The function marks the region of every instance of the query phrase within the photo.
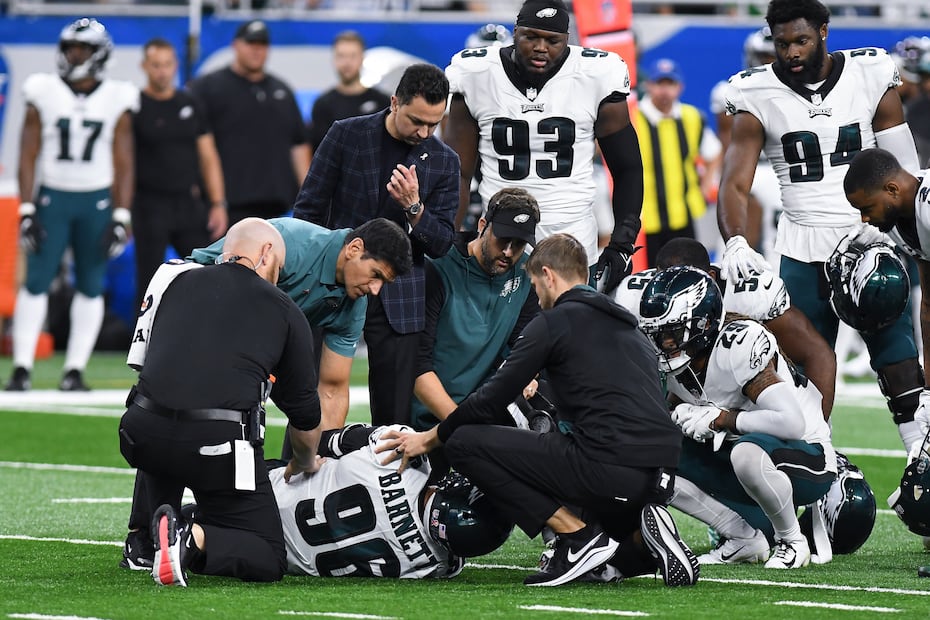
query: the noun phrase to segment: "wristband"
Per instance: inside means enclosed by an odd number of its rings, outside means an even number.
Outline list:
[[[113,208],[112,216],[112,220],[121,224],[125,226],[129,226],[131,219],[131,215],[129,210],[125,208],[119,207]]]
[[[216,200],[218,201],[213,201],[211,204],[211,208],[215,208],[219,207],[223,209],[223,210],[227,210],[228,208],[228,204],[226,200]]]
[[[35,205],[31,202],[22,202],[19,207],[18,213],[20,217],[26,217],[35,215],[36,211]]]

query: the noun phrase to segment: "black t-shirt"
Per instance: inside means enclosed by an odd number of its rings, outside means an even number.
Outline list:
[[[157,309],[144,365],[139,377],[139,390],[162,406],[174,409],[215,408],[245,410],[259,402],[262,384],[272,373],[276,379],[272,394],[275,404],[283,410],[293,426],[301,430],[313,429],[321,421],[311,332],[306,319],[294,302],[283,292],[261,278],[250,269],[238,264],[222,264],[193,269],[178,276],[167,289]]]
[[[314,150],[318,148],[327,131],[335,121],[357,116],[372,114],[390,106],[390,96],[376,89],[367,89],[362,93],[354,95],[346,95],[334,89],[321,95],[314,103],[308,128],[310,144]]]
[[[385,126],[382,134],[381,165],[381,177],[382,181],[379,187],[379,216],[389,219],[400,225],[406,230],[407,222],[403,209],[410,205],[401,205],[395,201],[387,189],[387,185],[391,180],[393,172],[398,164],[406,161],[412,146],[392,137]]]
[[[260,82],[252,82],[226,68],[203,76],[191,83],[190,90],[203,104],[209,127],[215,138],[223,169],[227,200],[231,206],[262,202],[278,202],[287,210],[292,205],[298,189],[298,185],[291,159],[291,147],[307,143],[305,126],[292,91],[285,83],[273,76],[267,74]]]
[[[187,193],[199,182],[199,160],[196,143],[198,138],[207,132],[202,110],[190,94],[179,89],[169,100],[157,100],[141,92],[140,110],[132,116],[135,145],[136,184],[139,190],[147,191]]]

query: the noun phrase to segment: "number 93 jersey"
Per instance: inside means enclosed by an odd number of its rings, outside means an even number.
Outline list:
[[[778,78],[771,64],[748,69],[731,76],[726,95],[727,113],[749,112],[761,122],[765,129],[765,152],[779,179],[785,216],[792,222],[805,226],[843,227],[858,224],[859,214],[845,199],[843,181],[850,161],[858,151],[876,146],[872,123],[878,104],[887,91],[901,84],[895,63],[884,50],[873,48],[837,51],[831,54],[834,66],[826,81],[815,91],[789,85]]]
[[[23,89],[26,102],[37,109],[41,121],[42,144],[37,167],[37,178],[43,185],[56,190],[83,192],[109,188],[113,182],[113,142],[116,124],[124,112],[139,110],[139,89],[128,82],[106,79],[88,94],[77,94],[56,74],[33,74],[26,79]]]
[[[597,228],[593,208],[596,188],[593,173],[595,139],[594,126],[601,102],[613,93],[629,95],[630,81],[627,65],[616,53],[569,45],[568,58],[538,92],[533,87],[522,91],[509,79],[502,63],[501,48],[466,49],[454,55],[446,71],[452,93],[461,95],[478,126],[481,181],[479,191],[485,206],[496,192],[505,187],[517,186],[528,190],[538,201],[541,217],[537,232],[539,240],[559,232],[572,234],[586,247],[590,265],[597,261]]]
[[[374,450],[382,434],[389,430],[412,431],[409,427],[394,425],[375,428],[366,446],[336,459],[328,459],[317,473],[310,476],[297,476],[285,484],[283,467],[270,471],[269,475],[281,515],[287,552],[288,573],[318,576],[346,576],[418,578],[454,576],[460,567],[445,549],[431,539],[422,521],[420,496],[426,485],[430,467],[425,458],[420,467],[409,467],[401,475],[397,473],[398,462],[382,465],[386,454],[375,454]]]

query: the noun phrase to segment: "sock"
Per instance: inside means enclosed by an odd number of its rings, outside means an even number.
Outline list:
[[[64,366],[64,371],[75,369],[83,371],[86,366],[95,346],[102,325],[105,309],[103,297],[99,296],[91,298],[77,292],[74,296],[70,309],[70,319],[71,325]]]
[[[37,343],[46,317],[48,305],[48,296],[45,292],[34,296],[25,288],[21,288],[17,296],[13,322],[13,359],[14,367],[23,367],[31,371],[33,367]]]
[[[793,503],[793,488],[787,475],[777,470],[769,455],[760,446],[747,442],[736,444],[731,453],[731,463],[740,482],[746,492],[762,509],[773,525],[776,539],[780,540],[795,541],[804,538],[800,530],[796,509]]]
[[[921,431],[919,423],[914,420],[909,422],[903,422],[898,425],[898,431],[904,446],[906,452],[910,454],[915,445],[919,446],[922,442],[925,435]]]
[[[678,475],[675,481],[675,491],[671,503],[673,507],[707,524],[719,533],[721,537],[729,539],[736,538],[751,538],[755,533],[755,529],[738,513],[703,491],[696,484]]]

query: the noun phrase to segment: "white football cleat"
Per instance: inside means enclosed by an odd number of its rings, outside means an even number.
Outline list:
[[[802,567],[808,565],[811,559],[811,555],[808,542],[804,537],[796,541],[778,540],[773,554],[765,564],[765,568],[780,569],[793,569]]]
[[[699,564],[730,564],[749,563],[753,564],[766,561],[769,557],[770,546],[763,532],[756,530],[751,538],[721,538],[716,547],[709,552],[698,557]]]

